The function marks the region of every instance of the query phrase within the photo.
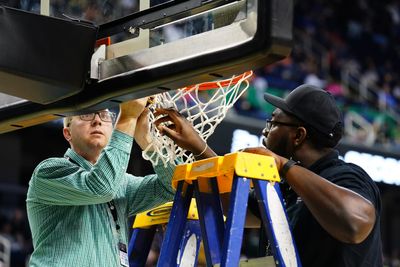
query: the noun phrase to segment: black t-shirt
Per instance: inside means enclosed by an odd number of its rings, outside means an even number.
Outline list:
[[[382,252],[380,228],[380,221],[381,203],[379,190],[367,173],[358,166],[350,163],[346,163],[338,158],[338,152],[334,151],[313,164],[309,169],[315,173],[335,184],[349,189],[361,195],[373,203],[376,211],[376,221],[373,230],[365,240],[359,244],[346,244],[335,239],[322,228],[312,215],[302,200],[291,190],[283,190],[285,197],[287,208],[287,213],[301,260],[303,267],[370,267],[378,267],[383,266],[382,259]],[[259,215],[257,202],[253,191],[249,200],[249,207],[255,215]]]

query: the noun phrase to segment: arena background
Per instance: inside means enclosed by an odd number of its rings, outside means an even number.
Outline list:
[[[397,205],[400,201],[400,126],[400,78],[399,74],[400,54],[400,2],[395,0],[374,1],[370,0],[349,1],[340,0],[332,1],[302,0],[295,3],[295,33],[294,47],[290,57],[273,65],[256,70],[256,74],[246,95],[241,98],[211,138],[210,145],[221,155],[241,147],[258,145],[261,130],[273,108],[262,101],[262,93],[266,91],[283,96],[299,84],[308,83],[323,87],[334,95],[343,112],[345,124],[345,137],[338,148],[345,160],[355,161],[366,169],[377,183],[381,191],[383,203],[382,216],[382,232],[385,263],[388,266],[400,266],[400,210]],[[0,135],[0,164],[1,168],[0,181],[0,235],[4,235],[13,242],[12,266],[24,266],[27,257],[32,250],[31,240],[26,217],[25,202],[27,187],[32,171],[41,160],[52,156],[61,157],[67,148],[67,143],[62,136],[62,124],[59,120],[41,125]],[[51,12],[60,12],[63,6],[73,2],[87,20],[99,21],[111,2],[91,0],[89,1],[55,1]],[[129,169],[133,174],[142,175],[152,171],[149,163],[142,160],[139,149],[135,145]],[[0,4],[11,6],[38,13],[38,1],[0,0]],[[121,1],[120,13],[128,13],[135,9],[136,0]],[[251,258],[252,252],[251,232],[243,249],[243,255]]]

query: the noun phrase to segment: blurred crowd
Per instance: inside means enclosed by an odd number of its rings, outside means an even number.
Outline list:
[[[248,115],[264,119],[272,112],[271,107],[262,100],[262,95],[266,90],[282,97],[297,86],[304,83],[316,85],[330,92],[336,98],[344,114],[346,140],[353,142],[370,146],[379,146],[395,152],[400,151],[400,88],[399,66],[400,50],[397,44],[400,38],[400,1],[395,0],[375,1],[370,0],[344,1],[338,0],[329,2],[316,0],[296,1],[295,9],[294,46],[290,57],[257,71],[251,86],[246,95],[236,106],[236,110],[239,114]]]
[[[26,214],[26,210],[19,208],[14,209],[5,209],[0,210],[0,236],[6,239],[6,243],[9,243],[11,255],[10,260],[11,258],[10,266],[15,267],[22,267],[26,266],[26,262],[31,252],[33,251],[31,235],[27,218]],[[0,266],[2,266],[2,261],[0,258]],[[4,244],[0,244],[0,246],[4,246]]]

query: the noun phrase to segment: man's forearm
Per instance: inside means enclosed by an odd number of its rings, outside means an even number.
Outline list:
[[[116,129],[132,137],[134,136],[137,120],[136,118],[123,118],[125,119],[119,118],[115,127],[115,129]]]

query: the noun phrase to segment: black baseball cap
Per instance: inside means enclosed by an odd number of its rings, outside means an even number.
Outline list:
[[[298,87],[288,94],[284,99],[267,93],[264,96],[265,100],[276,107],[291,115],[296,117],[319,132],[325,135],[329,138],[333,138],[337,133],[341,134],[343,125],[341,113],[332,95],[324,90],[314,86],[305,84]]]

